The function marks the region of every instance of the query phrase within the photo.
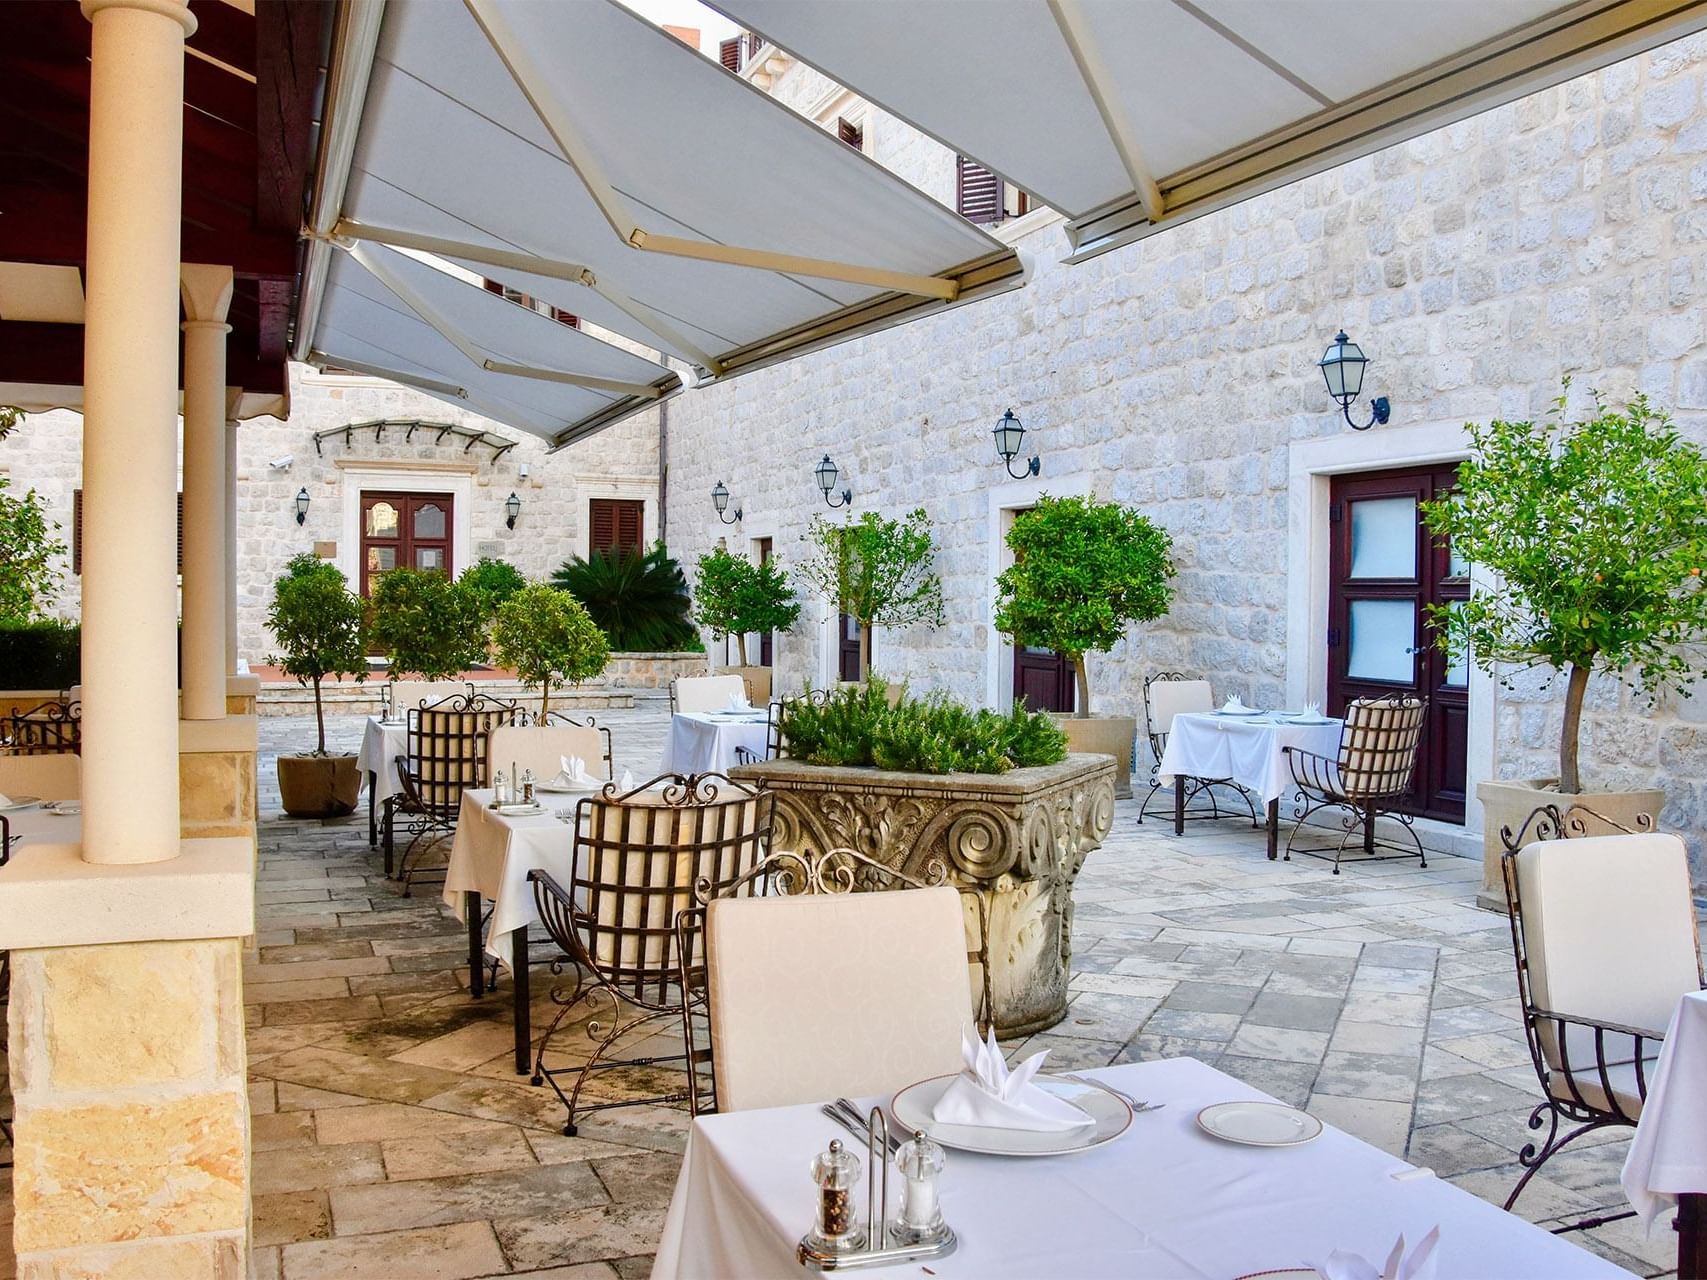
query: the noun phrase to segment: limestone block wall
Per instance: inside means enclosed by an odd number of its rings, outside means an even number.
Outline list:
[[[1090,661],[1094,701],[1101,709],[1137,713],[1145,672],[1170,667],[1207,674],[1219,692],[1274,706],[1286,699],[1290,451],[1303,442],[1349,437],[1314,364],[1343,325],[1373,357],[1367,390],[1392,397],[1395,429],[1545,413],[1567,376],[1580,406],[1594,387],[1615,402],[1641,390],[1673,409],[1686,437],[1707,444],[1707,37],[1695,36],[1071,267],[1059,222],[1038,214],[1004,228],[1037,265],[1027,288],[700,391],[672,407],[668,446],[673,550],[687,563],[725,536],[732,547],[768,535],[785,561],[798,558],[806,520],[824,510],[809,472],[822,453],[832,453],[860,511],[926,508],[935,522],[949,611],[945,627],[876,636],[875,665],[885,674],[982,702],[991,647],[992,490],[1008,484],[988,434],[1004,408],[1016,407],[1043,462],[1040,489],[1089,491],[1138,506],[1173,532],[1180,571],[1173,614]],[[1663,821],[1696,839],[1707,818],[1707,700],[1663,699],[1654,711],[1609,683],[1596,686],[1585,730],[1585,767],[1596,782],[1657,779],[1671,798]],[[1497,773],[1546,774],[1560,716],[1561,686],[1528,680],[1497,696]],[[821,677],[828,631],[807,620],[777,643],[778,686]],[[718,526],[706,493],[721,476],[748,517],[740,530]],[[797,107],[826,93],[806,69],[788,69],[772,91]],[[922,164],[953,164],[946,151],[908,150]],[[902,170],[911,182],[932,190],[930,172]],[[878,135],[906,126],[879,118]]]

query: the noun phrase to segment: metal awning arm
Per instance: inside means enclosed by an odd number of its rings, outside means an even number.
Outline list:
[[[1104,61],[1095,37],[1090,31],[1080,0],[1047,0],[1051,15],[1076,64],[1089,95],[1096,106],[1111,140],[1150,222],[1159,222],[1165,214],[1165,200],[1155,179],[1144,159],[1136,128],[1117,98],[1114,77]]]
[[[391,381],[459,399],[468,399],[467,388],[369,363],[331,355],[315,347],[308,353],[308,362],[320,366],[329,365],[350,370],[355,373]]]

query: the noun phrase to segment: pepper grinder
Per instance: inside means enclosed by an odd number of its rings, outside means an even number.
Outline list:
[[[532,805],[535,801],[535,779],[530,767],[523,770],[520,781],[520,788],[519,803],[526,805]]]
[[[866,1232],[859,1222],[854,1196],[858,1184],[861,1166],[858,1157],[845,1150],[840,1140],[831,1140],[827,1150],[816,1157],[812,1165],[812,1176],[819,1189],[818,1202],[814,1225],[806,1240],[809,1244],[824,1252],[843,1253],[858,1250],[865,1244]]]

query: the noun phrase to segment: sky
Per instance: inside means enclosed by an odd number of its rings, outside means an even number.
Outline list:
[[[714,56],[720,41],[738,34],[739,29],[734,23],[695,0],[620,0],[629,8],[659,26],[670,25],[699,28],[701,32],[701,51]]]

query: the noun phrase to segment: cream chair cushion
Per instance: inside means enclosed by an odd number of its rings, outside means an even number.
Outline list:
[[[1148,686],[1149,732],[1160,735],[1171,733],[1174,718],[1180,714],[1209,712],[1215,710],[1210,683],[1205,680],[1152,680]]]
[[[35,755],[0,755],[0,793],[10,797],[28,796],[48,801],[80,799],[81,761],[80,756],[67,752]]]
[[[1687,853],[1676,835],[1652,833],[1541,841],[1526,846],[1517,856],[1517,875],[1532,997],[1540,1009],[1663,1033],[1683,993],[1700,989],[1700,973]],[[1570,1065],[1586,1097],[1600,1095],[1593,1032],[1571,1027],[1566,1039]],[[1564,1069],[1554,1025],[1540,1021],[1543,1051],[1551,1069]],[[1634,1044],[1626,1037],[1605,1037],[1607,1062],[1630,1063]],[[1625,1092],[1615,1078],[1614,1093]],[[1632,1071],[1628,1091],[1634,1096]]]
[[[692,677],[679,678],[675,685],[675,710],[682,713],[719,711],[727,708],[732,697],[746,698],[748,693],[746,680],[740,675]]]
[[[706,929],[707,982],[719,1111],[727,1111],[886,1093],[921,1079],[957,1071],[961,1065],[961,1033],[975,1020],[960,895],[950,887],[802,896],[718,899],[708,907]]]
[[[595,728],[587,726],[561,725],[524,726],[502,725],[490,730],[487,747],[487,778],[494,778],[499,769],[531,770],[536,780],[548,781],[560,772],[563,758],[578,757],[584,762],[587,772],[599,778],[609,778],[609,767],[605,757],[605,736]]]
[[[471,682],[441,681],[399,680],[393,683],[394,713],[398,719],[403,719],[408,710],[435,705],[450,697],[466,697],[470,694]]]

